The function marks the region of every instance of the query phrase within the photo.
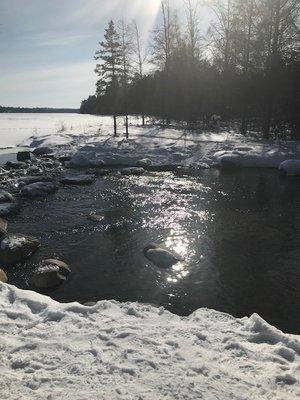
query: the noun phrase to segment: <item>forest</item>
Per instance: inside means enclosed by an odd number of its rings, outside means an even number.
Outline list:
[[[162,0],[158,21],[150,37],[150,42],[144,42],[137,22],[115,21],[111,20],[95,54],[97,81],[95,94],[82,102],[80,112],[114,116],[116,134],[116,116],[125,116],[126,132],[128,136],[128,115],[140,115],[144,124],[147,117],[153,118],[163,124],[179,123],[191,127],[209,127],[212,119],[217,117],[226,122],[234,121],[240,132],[245,135],[250,132],[256,132],[264,138],[277,137],[281,134],[288,138],[300,139],[300,125],[299,0],[182,0],[182,10],[173,9],[170,0]],[[209,9],[212,17],[208,27],[204,30],[201,15],[204,9]]]

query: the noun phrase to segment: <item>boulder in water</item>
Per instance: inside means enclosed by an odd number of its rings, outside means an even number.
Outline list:
[[[290,160],[286,160],[281,163],[279,167],[279,170],[282,175],[291,176],[300,176],[300,160],[296,160],[292,159]]]
[[[62,184],[71,185],[84,185],[93,183],[95,180],[95,175],[87,174],[85,175],[81,175],[67,176],[63,177],[60,181]]]
[[[225,169],[237,169],[241,167],[242,165],[242,157],[236,154],[226,154],[219,157],[218,156],[218,161],[221,167]]]
[[[144,248],[143,253],[149,261],[150,261],[155,265],[160,268],[170,268],[177,263],[183,260],[178,256],[169,251],[169,250],[162,248],[155,244],[150,244]]]
[[[21,151],[17,153],[17,159],[19,162],[28,161],[26,160],[31,160],[31,153],[28,151]]]
[[[147,168],[147,167],[152,165],[152,161],[149,159],[145,158],[145,159],[138,160],[136,164],[137,167]]]
[[[100,222],[104,220],[104,216],[102,215],[97,214],[95,213],[91,213],[88,217],[91,221],[96,222]]]
[[[79,152],[74,155],[73,155],[71,159],[67,165],[68,166],[71,168],[86,168],[91,167],[91,163],[89,159],[85,154]]]
[[[19,178],[18,183],[22,185],[28,185],[33,183],[42,182],[52,182],[53,180],[53,178],[49,176],[45,175],[41,175],[39,176],[26,176]]]
[[[0,282],[6,283],[8,281],[6,273],[1,269],[0,270]]]
[[[13,215],[16,213],[20,210],[20,206],[19,203],[15,202],[10,202],[6,203],[0,203],[0,216],[3,217]]]
[[[129,168],[124,168],[120,171],[122,175],[126,175],[131,176],[129,175],[134,175],[138,176],[143,174],[145,173],[145,169],[140,167],[127,167]]]
[[[34,183],[26,185],[20,190],[20,194],[25,197],[32,198],[39,197],[43,197],[54,193],[57,189],[56,185],[54,183],[50,182],[39,182],[41,181]]]
[[[42,147],[38,147],[33,150],[33,154],[36,156],[48,155],[53,154],[53,149],[49,147],[45,146],[40,146]]]
[[[2,189],[0,189],[0,203],[7,203],[14,202],[15,200],[14,196],[8,192]]]
[[[31,281],[34,286],[40,289],[51,289],[56,287],[65,282],[70,272],[69,266],[65,263],[59,260],[53,259],[46,259],[48,260],[43,260],[37,269],[32,277]]]
[[[0,242],[0,265],[6,266],[10,266],[18,264],[25,261],[27,259],[37,250],[40,245],[40,243],[38,239],[32,236],[19,234],[10,234]]]
[[[17,162],[7,161],[5,165],[5,168],[10,169],[18,169],[27,168],[28,166],[29,165],[24,162]]]

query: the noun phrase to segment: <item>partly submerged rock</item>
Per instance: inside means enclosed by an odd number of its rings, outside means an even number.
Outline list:
[[[129,168],[124,168],[120,171],[122,175],[141,175],[145,173],[145,169],[140,167],[127,167]]]
[[[150,244],[144,248],[143,253],[149,261],[150,261],[158,267],[161,268],[170,268],[174,265],[182,260],[180,257],[166,249],[162,248],[155,244]]]
[[[7,161],[5,165],[5,168],[10,169],[20,169],[24,168],[22,169],[29,167],[27,166],[29,165],[24,162],[17,162]]]
[[[31,153],[28,151],[19,151],[17,154],[17,160],[20,162],[26,161],[31,159]]]
[[[6,273],[1,269],[0,270],[0,282],[6,283],[8,281]]]
[[[95,222],[99,222],[103,221],[104,217],[105,216],[94,213],[91,213],[88,217],[91,221]]]
[[[225,154],[219,157],[218,156],[218,161],[221,167],[225,169],[236,169],[241,167],[242,165],[242,157],[236,154],[231,154],[233,153],[229,154]]]
[[[87,168],[92,166],[90,159],[84,154],[79,152],[74,155],[73,155],[71,159],[67,164],[68,167],[73,168]]]
[[[18,212],[20,210],[20,206],[19,203],[15,202],[9,202],[7,203],[0,203],[0,216],[3,217],[9,216],[14,214]]]
[[[20,234],[10,234],[0,242],[0,265],[6,266],[10,266],[18,264],[23,262],[27,259],[37,250],[40,245],[40,243],[38,239],[32,236]]]
[[[137,167],[141,167],[144,168],[152,165],[152,161],[149,159],[145,158],[145,159],[138,160],[136,164]]]
[[[62,184],[71,185],[84,185],[93,183],[95,180],[95,175],[87,174],[85,175],[81,175],[67,176],[63,177],[60,181]]]
[[[45,146],[40,146],[42,147],[38,147],[33,150],[33,154],[36,156],[39,156],[53,154],[53,149],[49,147]]]
[[[111,172],[110,170],[106,169],[99,169],[95,170],[91,170],[93,173],[94,174],[99,177],[101,177],[109,175]]]
[[[14,202],[15,200],[14,196],[8,192],[2,189],[0,189],[0,203],[7,203]]]
[[[282,175],[291,176],[300,176],[300,160],[296,160],[292,159],[290,160],[286,160],[282,162],[279,166],[279,170]]]
[[[42,182],[51,182],[53,181],[53,177],[45,175],[40,175],[38,176],[24,176],[20,178],[19,177],[18,183],[22,185],[29,185],[33,183]]]
[[[25,197],[33,198],[46,196],[53,193],[57,190],[57,188],[55,184],[51,182],[38,182],[27,185],[26,185],[20,190],[20,194]]]
[[[43,260],[34,273],[31,280],[34,286],[40,289],[49,289],[54,288],[58,286],[66,280],[70,272],[69,266],[65,263],[59,260],[55,259],[46,259],[48,260]]]

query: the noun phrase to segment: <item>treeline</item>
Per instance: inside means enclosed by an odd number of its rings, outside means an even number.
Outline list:
[[[85,113],[122,115],[137,114],[144,116],[153,116],[167,123],[174,120],[187,122],[188,124],[207,123],[213,114],[219,114],[224,121],[234,120],[240,123],[241,134],[245,134],[250,130],[259,130],[265,138],[280,131],[294,138],[300,138],[300,91],[299,0],[207,0],[206,5],[214,16],[205,38],[201,34],[201,8],[196,0],[183,0],[186,19],[185,24],[179,23],[177,11],[172,9],[168,0],[163,0],[161,6],[161,21],[153,32],[150,46],[142,42],[137,23],[129,25],[124,21],[118,23],[110,22],[95,57],[98,62],[96,69],[98,77],[95,94],[82,102],[80,112]],[[146,72],[149,64],[153,66],[151,72]],[[145,48],[151,48],[147,55]]]
[[[79,109],[63,108],[45,108],[40,107],[36,108],[18,107],[10,107],[0,106],[0,113],[79,113]]]

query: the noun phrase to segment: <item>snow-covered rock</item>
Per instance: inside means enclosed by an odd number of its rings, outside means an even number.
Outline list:
[[[59,260],[55,259],[46,259],[48,260],[43,260],[34,273],[32,277],[32,284],[36,287],[40,289],[49,289],[57,287],[65,281],[70,272],[69,266],[65,263]]]
[[[21,188],[20,193],[22,196],[31,198],[47,196],[47,195],[52,194],[57,190],[57,188],[55,184],[51,182],[37,182],[30,184],[26,185]]]
[[[60,182],[67,185],[84,185],[93,183],[95,180],[96,176],[91,174],[88,174],[84,175],[78,175],[66,176],[62,178],[61,178]]]
[[[286,160],[282,162],[279,167],[279,171],[287,176],[300,176],[300,160]]]
[[[114,301],[102,301],[93,306],[87,307],[78,303],[60,304],[45,296],[29,291],[20,290],[7,284],[0,283],[0,311],[1,365],[0,399],[39,400],[47,398],[54,400],[97,400],[131,400],[135,399],[154,400],[194,400],[198,399],[213,400],[217,399],[228,400],[295,400],[299,395],[299,375],[300,347],[299,336],[287,335],[269,325],[257,315],[240,319],[213,310],[199,309],[188,317],[179,317],[161,308],[135,303],[118,303]]]
[[[28,258],[37,250],[40,245],[40,243],[38,239],[32,236],[20,234],[10,234],[0,242],[0,265],[5,266],[10,266],[15,265],[24,261]]]
[[[242,159],[240,155],[234,154],[233,153],[229,154],[221,155],[222,156],[218,157],[218,162],[219,162],[221,167],[226,168],[238,168],[242,166]]]

